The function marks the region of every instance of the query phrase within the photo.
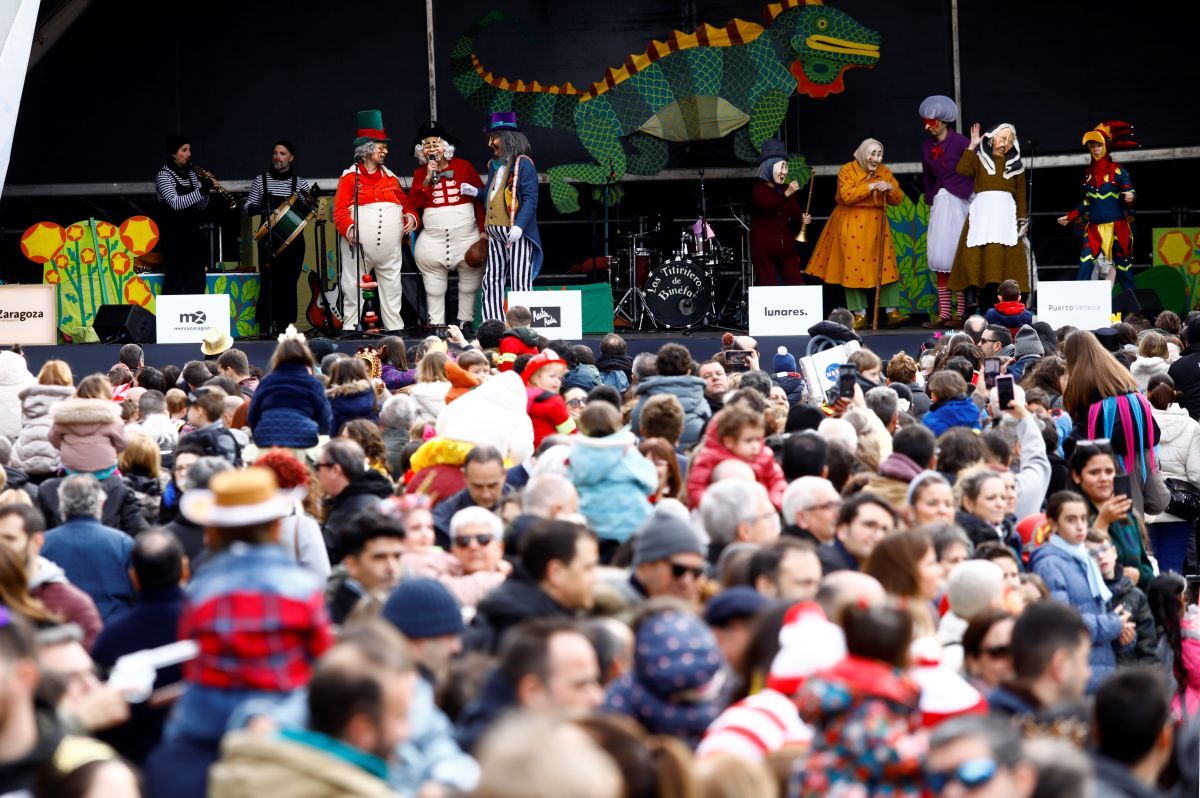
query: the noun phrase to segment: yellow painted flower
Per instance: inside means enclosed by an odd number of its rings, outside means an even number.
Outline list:
[[[117,234],[117,228],[113,224],[106,222],[98,222],[96,228],[98,236],[102,238],[114,238]]]
[[[144,307],[148,306],[154,297],[149,287],[140,276],[135,276],[126,283],[123,289],[123,295],[126,302],[130,304],[135,304]]]
[[[82,226],[78,224],[72,224],[66,230],[66,237],[69,241],[76,242],[82,239],[84,234],[84,230]]]
[[[119,231],[120,238],[127,250],[134,255],[144,255],[154,247],[159,238],[159,229],[152,219],[140,215],[129,218],[121,224]]]
[[[61,283],[61,274],[57,269],[53,268],[46,272],[45,277],[45,283],[50,284],[57,285]]]
[[[96,259],[96,254],[94,250],[90,248],[84,248],[81,253],[81,260],[83,264],[90,265],[95,263]]]
[[[20,241],[20,246],[22,254],[34,263],[45,263],[55,257],[62,249],[65,238],[65,230],[60,226],[52,222],[39,222],[28,228],[23,234]]]
[[[1200,260],[1192,260],[1188,265],[1188,270],[1191,275],[1200,275]]]
[[[60,254],[54,257],[53,261],[56,267],[61,268],[66,268],[69,264],[69,258],[64,254]]]
[[[132,260],[129,255],[123,252],[115,252],[111,260],[113,272],[118,275],[124,275],[128,273],[132,266]]]

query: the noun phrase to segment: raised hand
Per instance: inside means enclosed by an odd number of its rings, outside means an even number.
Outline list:
[[[971,137],[970,146],[972,149],[976,149],[982,144],[981,127],[979,123],[974,123],[971,127],[970,131]]]

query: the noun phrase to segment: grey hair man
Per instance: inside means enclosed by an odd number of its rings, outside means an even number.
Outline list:
[[[894,433],[898,422],[899,406],[899,395],[888,386],[877,386],[866,393],[865,400],[868,407],[880,420],[889,433]]]
[[[841,497],[828,479],[814,476],[805,476],[792,481],[784,492],[782,503],[785,527],[782,533],[810,541],[816,545],[831,543],[835,536],[838,513],[841,506]]]
[[[105,493],[92,475],[81,474],[67,477],[58,487],[59,500],[66,522],[47,532],[41,554],[62,568],[68,580],[91,597],[102,619],[106,622],[124,612],[132,605],[133,591],[129,576],[130,556],[134,541],[129,535],[99,522]]]
[[[724,547],[735,542],[747,542],[763,545],[773,542],[780,535],[780,520],[777,512],[771,503],[766,489],[760,483],[734,479],[719,482],[707,488],[700,503],[700,515],[705,530],[711,541],[709,552],[710,561],[714,562]]]
[[[388,456],[388,468],[394,478],[402,475],[401,467],[401,453],[410,440],[410,429],[414,420],[415,408],[413,400],[407,394],[394,394],[385,401],[380,410],[380,428]]]
[[[980,315],[972,315],[965,320],[964,324],[963,331],[968,334],[975,343],[979,344],[984,331],[988,325],[986,319]]]
[[[578,493],[574,485],[565,477],[559,474],[547,473],[533,477],[524,488],[522,495],[522,513],[526,515],[551,520],[563,514],[573,514],[578,512],[579,500]]]

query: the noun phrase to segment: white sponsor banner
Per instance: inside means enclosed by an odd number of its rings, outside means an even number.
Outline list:
[[[53,345],[57,343],[56,318],[56,288],[52,285],[2,285],[0,289],[0,345]]]
[[[792,336],[805,335],[808,328],[822,320],[824,316],[823,309],[822,290],[821,286],[754,286],[749,289],[749,335],[754,336]]]
[[[158,343],[202,343],[205,334],[213,327],[229,335],[231,308],[228,294],[203,294],[198,295],[159,295],[156,301],[156,326]]]
[[[1045,321],[1054,329],[1068,325],[1087,330],[1092,330],[1112,326],[1112,285],[1106,280],[1081,280],[1077,281],[1039,281],[1037,295],[1038,321]]]
[[[507,306],[520,305],[529,309],[533,317],[531,329],[538,334],[550,339],[582,340],[582,311],[581,292],[576,290],[561,290],[559,291],[512,291],[507,294]]]

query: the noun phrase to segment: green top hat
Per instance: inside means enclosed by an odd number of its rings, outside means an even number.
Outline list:
[[[386,134],[383,124],[381,111],[377,110],[357,111],[357,136],[354,141],[354,148],[369,142],[376,142],[387,143],[391,141]]]

